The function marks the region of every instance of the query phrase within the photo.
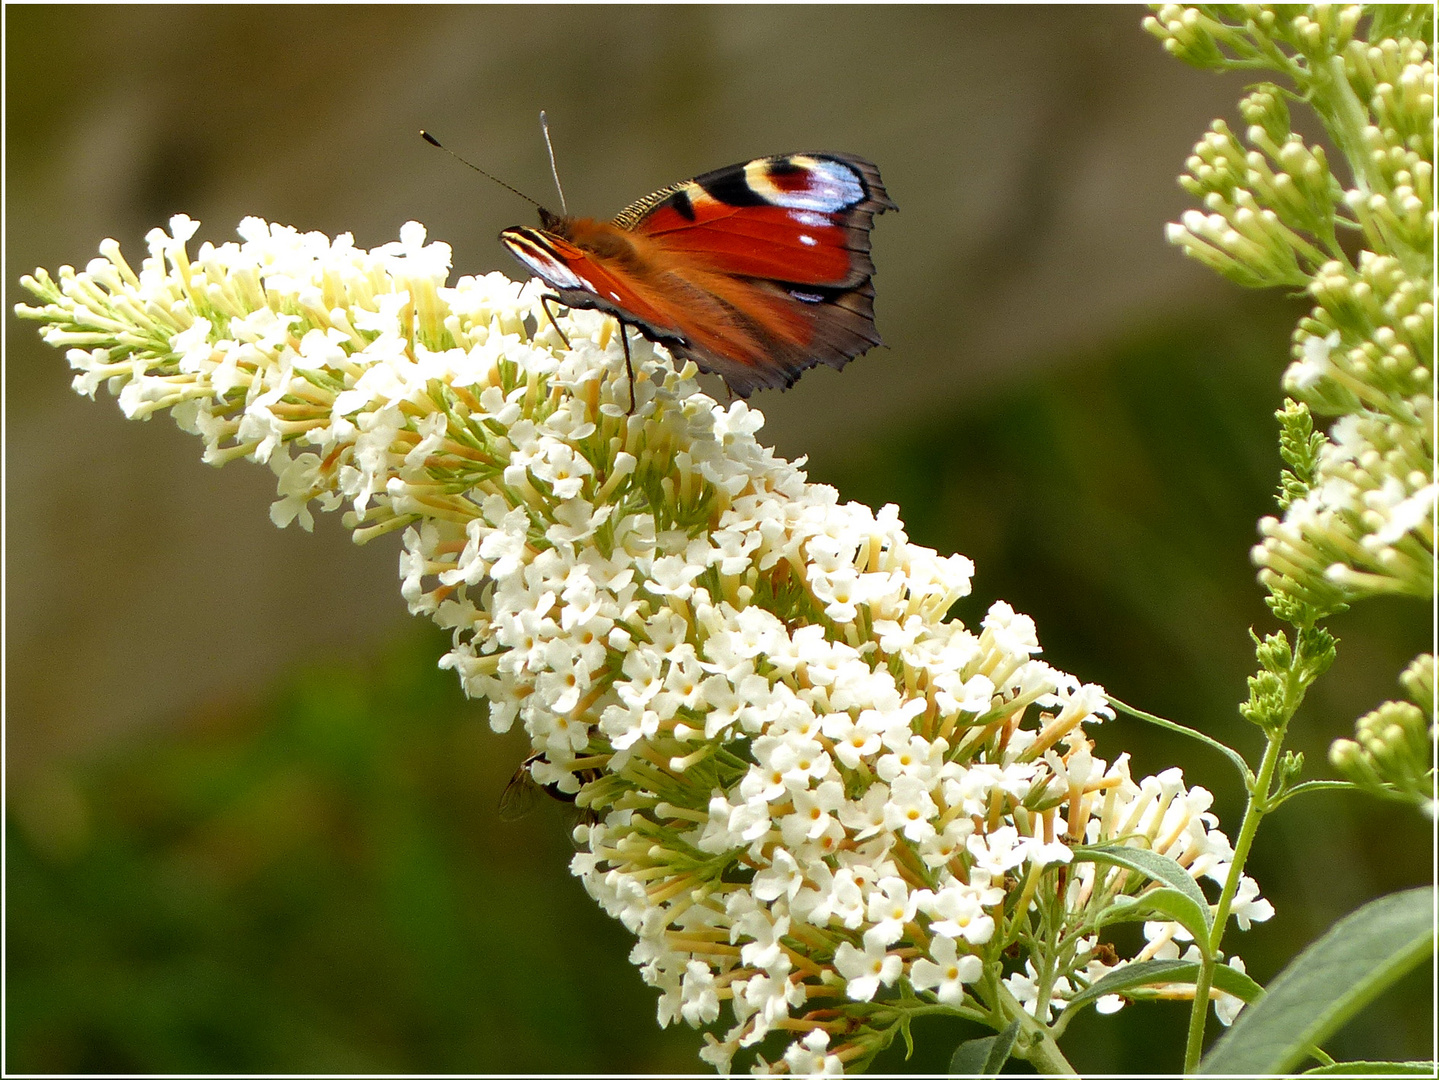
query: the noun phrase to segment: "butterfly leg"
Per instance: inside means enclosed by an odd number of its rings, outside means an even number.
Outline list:
[[[627,415],[633,415],[635,407],[635,380],[632,366],[630,346],[625,322],[617,318],[617,321],[625,355],[627,373],[629,379],[630,403]]]
[[[550,307],[551,302],[560,302],[560,297],[550,294],[543,294],[540,298],[541,303],[552,326],[560,337],[567,349],[572,348],[568,338],[558,325],[554,314]]]

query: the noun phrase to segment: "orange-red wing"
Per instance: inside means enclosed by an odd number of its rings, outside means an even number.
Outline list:
[[[602,310],[639,329],[649,339],[665,345],[676,357],[692,359],[704,371],[721,375],[733,392],[745,397],[756,388],[791,385],[800,371],[818,361],[808,357],[813,332],[791,297],[756,283],[669,262],[619,260],[602,256],[549,231],[519,226],[502,231],[501,240],[522,263],[553,287],[562,305]],[[606,222],[569,221],[567,227],[615,229]]]
[[[718,170],[664,190],[628,208],[614,219],[616,225],[699,259],[718,272],[800,285],[853,289],[873,274],[868,235],[874,214],[893,208],[874,165],[856,156],[833,154],[793,154],[759,159]]]
[[[893,208],[874,165],[857,157],[835,154],[792,154],[735,165],[662,190],[629,207],[610,223],[542,214],[543,228],[512,227],[501,234],[502,241],[521,262],[553,287],[565,306],[604,310],[708,372],[720,374],[733,392],[745,397],[756,388],[790,386],[806,368],[822,363],[838,368],[880,341],[874,326],[869,233],[874,214]]]
[[[501,240],[518,259],[557,291],[566,306],[604,310],[632,324],[645,324],[661,334],[667,331],[672,338],[681,334],[671,312],[664,310],[665,305],[637,289],[631,274],[552,232],[516,225],[501,232]]]

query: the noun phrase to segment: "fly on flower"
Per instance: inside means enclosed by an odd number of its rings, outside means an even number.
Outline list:
[[[545,796],[573,807],[580,822],[592,825],[599,817],[591,808],[575,806],[578,792],[566,792],[555,782],[542,784],[534,777],[532,769],[535,764],[546,760],[542,753],[534,752],[522,761],[502,792],[498,805],[498,814],[501,820],[508,822],[518,820],[535,810],[540,804],[541,797]],[[601,770],[583,769],[574,772],[582,787],[602,775]]]

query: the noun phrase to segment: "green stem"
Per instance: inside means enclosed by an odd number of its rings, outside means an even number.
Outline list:
[[[1185,1057],[1184,1073],[1191,1074],[1197,1069],[1202,1051],[1215,963],[1215,955],[1221,943],[1232,903],[1251,847],[1261,819],[1269,811],[1268,794],[1285,734],[1285,726],[1271,731],[1255,782],[1249,794],[1246,810],[1236,842],[1229,872],[1222,890],[1209,940],[1203,950],[1189,1026]]]
[[[1253,784],[1253,774],[1242,756],[1225,744],[1197,730],[1136,708],[1111,695],[1106,695],[1108,702],[1121,711],[1159,727],[1187,736],[1205,744],[1225,755],[1239,771],[1247,788]]]
[[[1336,55],[1314,65],[1311,74],[1311,107],[1349,164],[1355,186],[1366,194],[1375,190],[1377,177],[1372,173],[1363,139],[1363,131],[1369,122],[1368,112],[1351,87],[1345,69],[1343,57]]]
[[[999,1007],[1010,1019],[1020,1021],[1020,1030],[1012,1055],[1030,1063],[1040,1075],[1078,1076],[1078,1074],[1059,1048],[1048,1028],[1035,1019],[1000,981],[996,981],[993,985]]]
[[[1319,1047],[1310,1047],[1307,1053],[1323,1066],[1332,1066],[1336,1064],[1335,1059]]]
[[[1273,810],[1297,795],[1316,791],[1335,790],[1361,791],[1360,787],[1352,782],[1340,780],[1313,780],[1299,784],[1283,793],[1272,801],[1269,809]],[[1395,796],[1402,801],[1407,801],[1401,796]]]
[[[1365,103],[1359,98],[1349,80],[1342,55],[1336,55],[1313,67],[1312,102],[1314,111],[1349,164],[1356,188],[1364,193],[1385,192],[1389,186],[1366,147],[1363,132],[1374,121]],[[1423,251],[1416,251],[1411,245],[1399,241],[1386,232],[1381,250],[1397,259],[1411,276],[1423,278],[1433,272],[1426,245]]]

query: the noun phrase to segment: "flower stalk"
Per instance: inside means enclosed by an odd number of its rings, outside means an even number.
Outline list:
[[[248,458],[277,474],[274,523],[311,528],[313,510],[341,510],[358,543],[401,532],[400,587],[410,609],[452,632],[444,658],[499,732],[520,722],[533,744],[532,779],[575,798],[592,820],[578,828],[572,869],[601,906],[637,935],[632,959],[659,993],[659,1020],[710,1029],[703,1059],[726,1071],[741,1054],[771,1072],[859,1069],[923,1012],[942,1011],[1003,1027],[1022,1018],[1017,1053],[1049,1072],[1071,1072],[1055,1042],[1066,999],[1128,962],[1099,940],[1108,911],[1157,886],[1135,871],[1073,857],[1089,844],[1133,845],[1165,856],[1178,874],[1227,881],[1233,854],[1201,788],[1186,788],[1178,770],[1134,780],[1126,756],[1101,761],[1086,730],[1112,716],[1103,691],[1042,663],[1032,621],[997,602],[972,630],[948,612],[969,591],[972,563],[909,543],[895,509],[846,504],[755,440],[763,418],[743,402],[720,406],[660,349],[636,338],[632,387],[613,320],[591,311],[561,313],[558,335],[543,312],[539,282],[519,285],[497,275],[446,284],[450,252],[413,223],[375,251],[248,218],[238,242],[186,250],[197,224],[177,216],[136,273],[109,241],[87,269],[26,277],[46,340],[66,350],[81,394],[107,388],[134,419],[166,412],[203,440],[210,464]],[[1180,926],[1149,922],[1154,954],[1178,953]]]
[[[1432,9],[1425,6],[1157,6],[1144,25],[1175,56],[1202,68],[1274,71],[1290,85],[1257,84],[1240,104],[1249,149],[1218,119],[1188,161],[1182,185],[1209,211],[1189,210],[1167,233],[1182,250],[1245,286],[1305,288],[1316,304],[1294,333],[1294,362],[1285,373],[1280,448],[1285,465],[1277,500],[1284,517],[1266,517],[1258,524],[1263,541],[1251,552],[1273,613],[1296,630],[1293,649],[1283,633],[1254,638],[1259,666],[1241,713],[1265,733],[1266,742],[1201,967],[1186,1047],[1186,1073],[1198,1068],[1207,1011],[1202,1005],[1253,835],[1262,817],[1292,794],[1330,784],[1294,784],[1303,759],[1279,753],[1287,727],[1308,687],[1333,662],[1335,641],[1318,623],[1355,602],[1383,594],[1433,598],[1436,484],[1433,387],[1434,68],[1431,56]],[[1418,790],[1426,777],[1432,789],[1433,724],[1415,706],[1390,702],[1358,722],[1359,741],[1339,740],[1330,751],[1334,764],[1361,787],[1433,806]],[[1324,151],[1291,130],[1287,101],[1308,105],[1341,153],[1350,186],[1332,172]],[[1313,414],[1337,417],[1326,434],[1314,431]],[[1410,671],[1433,666],[1426,653]]]

